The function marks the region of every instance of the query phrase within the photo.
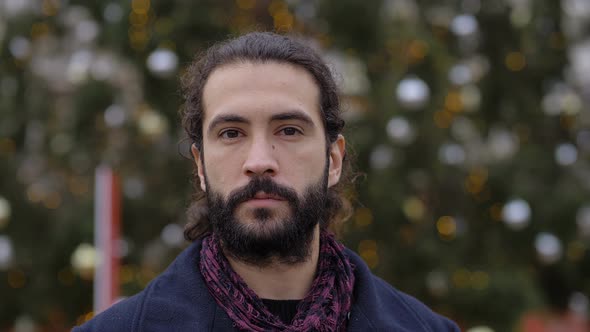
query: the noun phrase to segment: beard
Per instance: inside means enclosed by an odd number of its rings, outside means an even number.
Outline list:
[[[212,230],[220,239],[225,253],[233,258],[255,266],[263,267],[276,262],[286,264],[294,264],[306,261],[311,255],[311,244],[316,226],[326,217],[327,187],[327,167],[323,176],[318,182],[308,186],[300,197],[294,189],[276,183],[269,176],[259,176],[252,178],[248,184],[231,192],[225,200],[222,195],[211,190],[207,191],[209,214]],[[241,203],[253,198],[259,192],[280,196],[288,205],[288,213],[284,213],[283,209],[256,208],[252,211],[251,220],[242,220],[236,216],[236,210]],[[211,188],[208,183],[206,187]]]

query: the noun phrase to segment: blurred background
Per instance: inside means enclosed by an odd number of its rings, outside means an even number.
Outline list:
[[[344,225],[342,241],[360,254],[376,274],[459,323],[464,331],[534,331],[527,327],[568,316],[583,319],[589,314],[590,265],[590,0],[442,0],[223,0],[177,1],[0,0],[0,331],[63,331],[92,317],[92,281],[96,258],[93,237],[94,171],[99,164],[111,165],[119,174],[122,188],[121,293],[128,296],[139,291],[187,245],[182,236],[185,210],[191,198],[191,163],[177,113],[181,102],[178,77],[197,53],[225,37],[257,29],[297,33],[318,49],[338,75],[348,128],[346,134],[361,176],[356,180],[355,213]]]

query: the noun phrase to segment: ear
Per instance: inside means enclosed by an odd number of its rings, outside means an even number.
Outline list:
[[[342,171],[343,162],[345,151],[345,145],[346,147],[345,139],[342,135],[338,135],[336,141],[331,144],[330,149],[329,158],[328,181],[328,187],[331,187],[335,185],[339,182]]]
[[[191,152],[193,156],[195,163],[197,167],[197,174],[199,178],[200,184],[201,189],[205,192],[206,192],[206,183],[204,173],[204,166],[203,166],[201,157],[200,152],[194,143],[191,146]]]

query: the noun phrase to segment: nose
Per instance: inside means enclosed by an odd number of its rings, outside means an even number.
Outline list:
[[[243,171],[247,176],[262,175],[267,175],[274,176],[278,171],[278,163],[275,154],[275,148],[271,142],[264,138],[259,138],[253,140],[247,153],[247,157],[243,165]]]

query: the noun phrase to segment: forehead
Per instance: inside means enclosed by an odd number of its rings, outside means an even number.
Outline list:
[[[203,92],[204,125],[214,117],[221,114],[235,114],[245,116],[257,114],[258,115],[297,110],[304,112],[315,122],[322,123],[322,116],[320,112],[320,94],[318,86],[313,76],[305,69],[288,63],[272,62],[257,63],[249,62],[237,62],[219,67],[211,73],[205,86]]]

